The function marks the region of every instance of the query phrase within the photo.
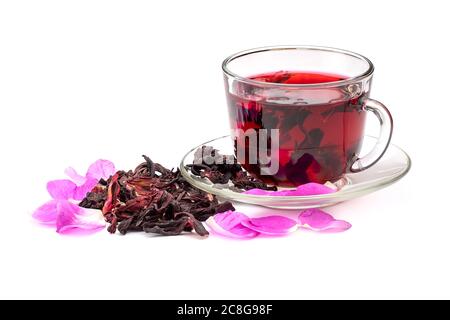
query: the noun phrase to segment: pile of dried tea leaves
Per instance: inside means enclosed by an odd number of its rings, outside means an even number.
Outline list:
[[[245,171],[242,168],[234,156],[220,154],[220,152],[212,147],[208,146],[203,146],[197,149],[194,155],[194,164],[186,166],[192,174],[200,177],[209,179],[213,184],[226,184],[230,181],[232,182],[235,188],[242,190],[259,189],[277,191],[277,186],[269,186],[262,181],[250,175]]]
[[[134,171],[118,171],[106,181],[101,179],[96,187],[86,195],[79,205],[84,208],[101,209],[106,222],[109,223],[108,231],[113,234],[118,229],[121,234],[125,234],[129,231],[143,231],[149,233],[155,233],[163,235],[178,235],[185,231],[189,232],[194,231],[203,237],[209,235],[201,222],[207,219],[214,214],[235,209],[230,202],[219,203],[216,197],[193,187],[183,179],[179,171],[169,170],[144,155],[145,162],[141,163]]]

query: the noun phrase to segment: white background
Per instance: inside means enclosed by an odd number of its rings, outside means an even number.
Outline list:
[[[450,235],[448,141],[450,107],[448,102],[450,73],[448,32],[450,25],[445,1],[222,1],[1,1],[0,3],[0,125],[0,298],[267,298],[450,298]],[[49,198],[44,187],[47,180],[63,177],[63,169],[71,164],[82,172],[97,158],[112,159],[118,168],[133,168],[145,153],[165,165],[175,167],[185,151],[197,144],[229,132],[220,64],[227,55],[247,48],[283,44],[311,44],[345,48],[368,56],[376,66],[372,95],[390,107],[395,121],[393,141],[409,152],[413,160],[413,168],[407,177],[391,187],[362,198],[330,208],[329,212],[352,223],[354,228],[342,234],[319,234],[300,231],[286,238],[235,241],[212,237],[203,241],[194,236],[152,237],[144,234],[110,235],[105,231],[85,238],[60,236],[51,229],[38,227],[30,217],[32,210]]]

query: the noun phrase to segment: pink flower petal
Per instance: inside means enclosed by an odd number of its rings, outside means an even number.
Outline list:
[[[329,214],[319,209],[308,209],[299,214],[299,222],[300,226],[316,231],[340,232],[351,228],[351,223],[341,220],[337,220]]]
[[[292,192],[295,192],[295,190],[286,190],[272,191],[260,189],[258,189],[254,188],[256,189],[251,189],[244,192],[242,193],[252,195],[272,196],[286,196],[293,195]]]
[[[65,179],[63,180],[57,180],[49,181],[47,184],[47,189],[52,198],[55,199],[59,200],[61,199],[65,200],[73,198],[77,185],[73,182],[69,180]]]
[[[241,222],[242,225],[248,228],[261,233],[269,235],[284,235],[294,231],[298,228],[297,222],[295,220],[282,216],[274,216],[259,217],[255,218],[249,218]]]
[[[77,205],[67,201],[62,200],[58,201],[57,208],[56,232],[66,234],[75,233],[81,230],[85,230],[96,231],[104,228],[105,224],[103,219],[102,219],[100,211],[96,210],[91,210],[82,208]]]
[[[206,223],[212,230],[222,235],[235,238],[252,238],[256,237],[259,233],[246,227],[241,224],[241,221],[247,219],[248,217],[241,213],[233,211],[225,211],[227,212],[217,214],[209,218]]]
[[[97,179],[89,178],[87,178],[84,184],[80,186],[76,187],[73,197],[74,200],[80,200],[84,199],[87,193],[89,192],[97,185],[98,181]]]
[[[230,229],[236,226],[241,224],[242,220],[248,219],[248,218],[245,214],[238,212],[230,210],[227,211],[222,213],[220,213],[215,215],[214,217],[215,221],[227,229]]]
[[[307,196],[314,195],[327,194],[336,192],[336,190],[324,185],[316,183],[307,183],[299,186],[295,189],[282,190],[276,191],[270,191],[259,189],[251,189],[244,192],[244,194],[256,195],[271,196]]]
[[[298,186],[295,191],[293,191],[294,195],[303,196],[316,195],[333,193],[337,191],[336,190],[322,184],[316,183],[309,183]]]
[[[77,186],[74,191],[72,198],[76,200],[82,200],[86,195],[89,192],[95,187],[100,179],[107,179],[115,173],[115,168],[113,163],[107,160],[102,160],[100,159],[90,165],[85,177],[78,174],[74,168],[70,167],[65,170],[66,175],[70,177]]]
[[[78,174],[74,168],[70,167],[69,167],[64,170],[65,174],[78,186],[79,186],[83,185],[86,181],[87,180],[86,177],[84,177]]]
[[[32,216],[35,219],[42,223],[49,224],[55,224],[57,219],[57,200],[51,200],[41,206],[37,209],[35,211]]]
[[[274,194],[278,191],[269,191],[261,189],[255,188],[243,192],[243,194],[256,195],[268,195],[272,196],[277,194]]]
[[[116,172],[114,164],[111,161],[105,160],[100,159],[90,165],[86,174],[86,178],[91,178],[99,180],[103,178],[103,179],[107,179],[111,176]]]

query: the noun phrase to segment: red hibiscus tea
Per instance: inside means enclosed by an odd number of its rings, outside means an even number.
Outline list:
[[[267,183],[284,186],[295,186],[310,182],[322,183],[339,179],[343,173],[349,171],[361,148],[366,114],[361,105],[369,91],[356,95],[348,87],[328,86],[317,88],[313,86],[273,86],[242,81],[235,83],[236,87],[227,91],[227,97],[231,128],[241,130],[233,130],[235,146],[235,150],[245,150],[245,154],[250,154],[252,145],[246,137],[241,137],[247,130],[252,129],[256,131],[278,129],[278,150],[271,149],[271,140],[266,143],[271,162],[277,161],[277,171],[268,175],[261,170],[260,158],[256,163],[248,161],[241,161],[242,167]],[[342,76],[315,72],[287,71],[281,71],[252,76],[247,79],[274,84],[322,84],[344,80]],[[255,148],[261,148],[259,142]],[[264,139],[270,140],[270,136]]]

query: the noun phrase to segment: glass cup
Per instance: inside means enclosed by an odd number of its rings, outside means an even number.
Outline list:
[[[383,156],[391,139],[393,124],[392,118],[387,108],[381,103],[369,97],[374,67],[370,60],[353,52],[331,48],[307,46],[285,46],[260,48],[239,52],[225,59],[222,65],[224,76],[230,123],[232,137],[238,162],[251,174],[268,183],[283,186],[295,186],[310,182],[321,183],[338,180],[347,172],[359,172],[373,165]],[[363,142],[366,117],[368,111],[376,116],[380,124],[380,132],[377,143],[371,151],[363,157],[359,155]]]

